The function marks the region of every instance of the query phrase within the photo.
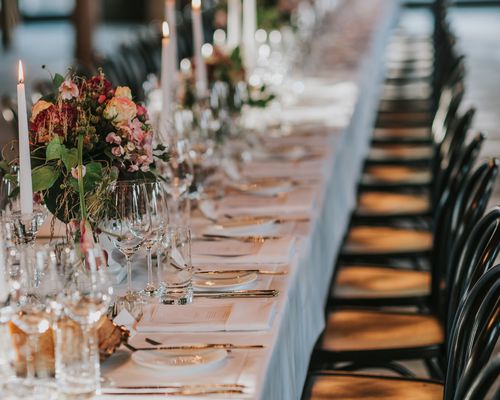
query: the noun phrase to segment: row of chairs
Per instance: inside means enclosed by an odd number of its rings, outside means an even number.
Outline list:
[[[476,111],[472,108],[462,113],[458,112],[464,93],[464,57],[456,53],[455,39],[447,21],[445,3],[440,1],[434,4],[435,25],[432,37],[416,37],[397,32],[390,46],[387,63],[387,73],[370,150],[359,187],[359,201],[337,263],[326,313],[326,327],[311,358],[310,373],[304,389],[303,399],[483,399],[500,372],[500,355],[492,356],[500,330],[500,265],[493,266],[500,252],[500,206],[485,213],[499,169],[498,159],[490,159],[476,165],[485,136],[479,132],[467,142],[466,137]],[[415,378],[414,374],[399,362],[408,360],[422,360],[432,379]],[[402,376],[385,376],[360,371],[374,369],[388,369]]]

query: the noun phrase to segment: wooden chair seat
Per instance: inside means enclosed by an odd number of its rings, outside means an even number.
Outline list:
[[[382,100],[393,99],[430,99],[432,95],[432,88],[428,85],[422,84],[418,82],[407,85],[399,86],[401,85],[389,86],[385,85],[382,91]]]
[[[422,124],[426,124],[430,125],[430,121],[432,120],[432,116],[429,112],[421,111],[417,111],[415,112],[380,112],[377,119],[377,124],[398,124],[406,126],[409,125]]]
[[[378,111],[408,111],[412,112],[417,111],[430,111],[432,107],[432,102],[428,100],[414,100],[402,101],[386,100],[379,103]],[[413,73],[403,74],[399,74],[395,73],[391,76],[395,79],[406,77],[412,78],[413,77],[426,76],[425,72],[419,73],[415,72]]]
[[[428,231],[390,227],[376,226],[354,226],[349,232],[345,243],[342,250],[342,255],[391,254],[395,254],[421,252],[427,252],[431,250],[433,241],[432,233]]]
[[[431,161],[434,152],[430,146],[410,145],[409,146],[401,145],[395,145],[383,147],[374,146],[371,148],[366,160],[369,163],[392,163],[401,164],[419,162],[425,162],[427,163]]]
[[[411,140],[429,140],[431,136],[431,132],[429,128],[425,127],[386,127],[384,128],[376,128],[373,133],[373,138],[379,140],[404,140],[402,139]]]
[[[423,185],[430,184],[432,179],[432,174],[430,170],[426,169],[396,165],[380,166],[376,165],[374,166],[368,166],[362,176],[361,184],[367,185],[374,184],[400,184]]]
[[[384,350],[407,348],[416,348],[430,346],[437,346],[443,343],[444,333],[440,323],[436,317],[429,315],[373,310],[352,309],[340,310],[331,311],[327,318],[327,325],[320,343],[320,350],[334,352]]]
[[[353,265],[347,265],[341,267],[337,275],[335,283],[332,292],[332,297],[338,299],[350,299],[357,298],[362,299],[385,298],[408,297],[422,297],[430,295],[431,276],[429,272],[395,268],[373,266]]]
[[[429,196],[422,194],[394,193],[387,192],[362,192],[358,198],[358,204],[355,213],[356,216],[398,215],[405,214],[420,214],[430,213],[431,207]]]
[[[353,373],[335,372],[333,373],[318,374],[310,377],[304,395],[303,400],[400,400],[442,400],[444,393],[443,385],[441,383],[428,380],[416,379],[410,379],[398,377],[381,376]]]

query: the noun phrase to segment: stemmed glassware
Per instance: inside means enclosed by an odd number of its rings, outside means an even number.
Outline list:
[[[151,227],[144,246],[147,252],[147,263],[148,279],[146,287],[143,289],[142,294],[147,297],[150,296],[154,296],[157,292],[157,288],[154,283],[153,271],[152,252],[153,247],[159,243],[163,239],[168,223],[169,218],[166,197],[162,185],[157,181],[147,182],[144,185],[146,189],[148,200],[148,204],[151,223]]]
[[[84,250],[73,247],[63,247],[60,259],[60,277],[65,277],[66,284],[58,299],[63,308],[63,313],[78,325],[79,329],[75,329],[68,320],[61,319],[57,325],[56,336],[56,380],[59,390],[63,393],[76,395],[100,393],[100,370],[97,331],[96,327],[99,320],[105,313],[112,300],[113,292],[107,272],[105,255],[99,246]]]
[[[165,190],[171,197],[172,201],[170,211],[170,216],[173,221],[180,224],[182,219],[182,214],[180,210],[181,196],[186,195],[193,181],[193,167],[190,155],[190,148],[188,140],[182,133],[170,132],[167,134],[165,131],[162,136],[166,143],[169,151],[169,160],[158,167],[159,171],[166,180]]]
[[[55,393],[55,388],[45,382],[35,378],[35,370],[38,376],[48,375],[48,371],[36,371],[34,356],[37,354],[37,349],[40,336],[48,330],[51,324],[50,303],[57,297],[61,289],[57,275],[55,253],[46,246],[18,246],[19,277],[15,291],[12,296],[11,305],[13,309],[12,322],[27,335],[27,348],[25,353],[26,365],[26,377],[18,386],[18,394],[24,398],[39,399],[50,399]]]
[[[149,203],[146,188],[143,181],[122,181],[116,183],[111,190],[111,210],[108,214],[107,219],[102,222],[100,227],[102,232],[101,235],[107,237],[120,252],[125,256],[127,271],[127,291],[121,300],[123,301],[126,308],[132,311],[141,299],[140,294],[132,289],[132,258],[136,253],[144,244],[150,232],[151,222],[149,211]]]

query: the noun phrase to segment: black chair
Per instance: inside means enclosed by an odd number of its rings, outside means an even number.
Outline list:
[[[414,182],[412,186],[404,182],[399,185],[385,185],[382,190],[373,190],[367,189],[359,191],[357,207],[352,216],[354,224],[382,222],[386,224],[393,220],[402,220],[414,222],[421,222],[423,218],[430,217],[453,170],[450,166],[456,163],[462,152],[467,132],[472,122],[475,111],[472,107],[449,128],[441,142],[435,144],[433,150],[435,161],[427,163],[432,179],[431,192],[427,193],[408,189],[423,189]]]
[[[304,389],[303,400],[336,399],[340,400],[371,399],[397,400],[408,398],[422,400],[475,400],[484,399],[498,377],[500,369],[500,356],[491,357],[500,332],[500,264],[486,271],[477,281],[463,282],[469,294],[462,299],[449,340],[448,365],[444,382],[430,380],[351,373],[327,371],[315,372],[309,376]],[[495,399],[500,395],[497,389]]]
[[[328,312],[326,329],[319,341],[312,362],[314,368],[322,367],[325,363],[330,367],[339,362],[366,363],[369,359],[372,363],[408,359],[425,359],[432,374],[439,376],[441,364],[437,366],[428,360],[437,359],[442,365],[443,347],[447,325],[446,311],[453,292],[442,287],[441,283],[449,281],[446,277],[454,274],[457,269],[454,256],[448,265],[440,265],[432,270],[432,296],[431,312],[413,313],[361,308],[339,308]],[[500,243],[497,238],[500,227],[500,208],[493,209],[494,219],[489,214],[476,225],[477,221],[482,213],[483,199],[489,198],[498,167],[497,163],[489,162],[481,166],[462,189],[465,195],[459,195],[453,204],[452,210],[464,210],[460,220],[466,228],[457,227],[455,232],[448,232],[447,235],[460,235],[454,242],[466,244],[454,250],[460,254],[458,270],[462,268],[485,269],[492,265],[500,249]],[[485,229],[486,223],[491,223],[493,227],[493,234],[490,229]],[[491,235],[491,239],[483,240],[486,235]],[[466,241],[462,242],[462,237],[467,237]]]
[[[366,261],[371,262],[379,260],[384,260],[402,258],[414,260],[418,260],[419,258],[428,259],[433,248],[433,235],[429,230],[411,228],[371,225],[355,225],[350,228],[348,232],[340,254],[340,261]],[[481,169],[489,171],[487,174],[495,177],[497,172],[498,164],[498,160],[490,160],[489,162],[483,163],[476,174],[478,178],[482,174]],[[435,228],[441,228],[441,224],[436,224]],[[435,234],[434,238],[440,237]]]
[[[396,263],[383,264],[377,263],[344,263],[340,262],[337,266],[329,304],[340,305],[370,305],[372,306],[429,304],[431,289],[431,272],[406,268]],[[472,168],[479,154],[484,138],[483,134],[478,134],[470,143],[461,155],[460,161],[452,162],[447,166],[446,177],[447,184],[442,190],[441,197],[442,201],[436,205],[437,211],[449,206],[450,198],[457,196],[459,190]],[[431,258],[430,269],[438,268],[437,260]],[[441,216],[442,221],[446,216],[440,211],[435,217]],[[435,239],[434,246],[439,246],[441,241]],[[406,194],[402,194],[400,196],[412,196]]]

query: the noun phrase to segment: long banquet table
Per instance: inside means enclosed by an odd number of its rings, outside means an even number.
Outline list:
[[[146,336],[165,344],[208,343],[263,344],[264,349],[232,350],[220,366],[191,375],[163,373],[136,365],[130,358],[129,350],[121,349],[103,365],[102,374],[116,385],[153,386],[171,384],[228,383],[245,385],[245,394],[230,395],[226,394],[212,395],[206,398],[299,399],[306,377],[309,359],[315,344],[325,325],[323,309],[333,271],[334,260],[339,250],[355,200],[356,185],[373,125],[382,74],[382,60],[389,33],[397,15],[399,2],[395,0],[343,1],[331,15],[327,15],[311,46],[305,75],[301,78],[301,93],[298,102],[284,109],[282,118],[290,128],[290,135],[267,139],[268,146],[305,144],[316,151],[318,157],[311,160],[277,163],[273,161],[253,161],[244,167],[243,173],[248,176],[285,176],[301,181],[301,186],[286,196],[282,206],[283,236],[295,238],[289,244],[292,250],[286,263],[269,264],[257,254],[253,262],[246,260],[240,267],[288,270],[288,274],[280,276],[260,276],[253,288],[272,288],[281,291],[277,298],[264,301],[274,303],[274,316],[268,329],[261,330],[200,332],[137,332],[129,341],[135,346],[144,346]],[[219,306],[225,302],[246,306],[255,299],[224,300],[195,299],[194,305]],[[132,398],[162,398],[162,394],[142,396],[139,389],[129,392]],[[204,227],[203,217],[194,215],[193,231]],[[268,204],[256,201],[251,211],[258,215],[260,207],[267,212]],[[103,399],[125,398],[129,396],[101,395]],[[221,268],[235,266],[220,259]],[[230,210],[231,201],[224,199]]]

